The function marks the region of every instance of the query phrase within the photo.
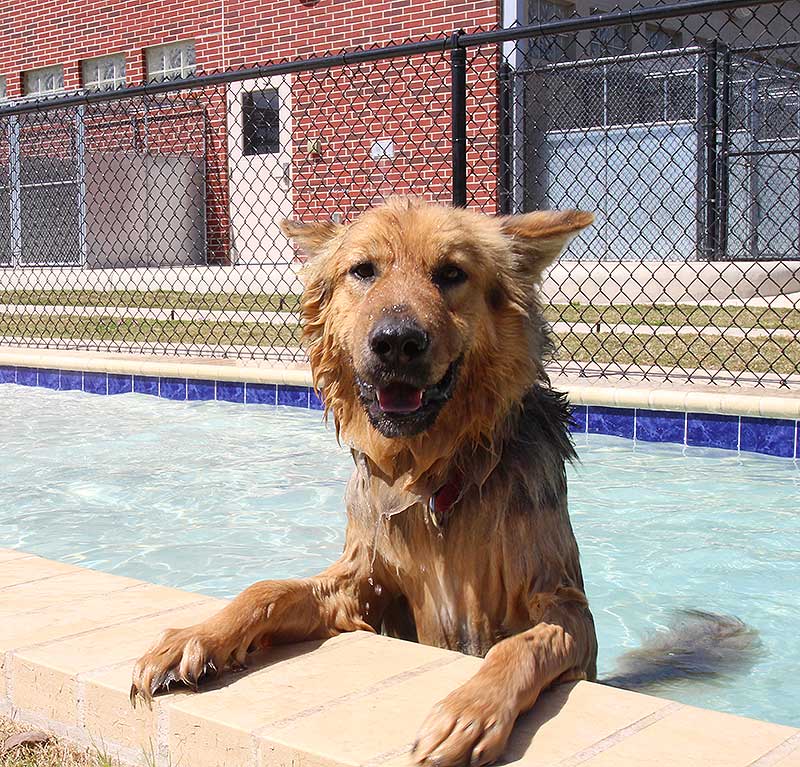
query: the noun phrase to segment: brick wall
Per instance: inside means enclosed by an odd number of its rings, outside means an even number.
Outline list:
[[[163,0],[144,2],[125,0],[31,0],[4,0],[9,9],[0,11],[0,76],[6,75],[8,97],[21,95],[22,71],[62,63],[66,90],[80,88],[80,60],[105,54],[126,52],[126,81],[131,84],[145,80],[144,47],[190,39],[195,41],[198,70],[202,72],[377,45],[499,24],[499,0],[215,0]],[[450,106],[449,55],[434,54],[405,61],[379,62],[358,67],[295,75],[292,84],[292,194],[295,213],[303,218],[340,213],[346,218],[391,192],[423,192],[432,199],[450,200]],[[491,50],[477,68],[470,71],[470,124],[471,202],[493,210],[496,163],[496,67]],[[206,109],[208,239],[212,261],[228,260],[228,152],[225,87],[217,87],[198,94]],[[372,159],[369,151],[377,139],[394,141],[394,158]]]

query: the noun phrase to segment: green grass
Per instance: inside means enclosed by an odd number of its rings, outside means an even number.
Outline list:
[[[800,329],[800,309],[788,309],[725,307],[706,305],[619,305],[603,306],[569,304],[547,306],[544,313],[550,322],[558,321],[596,323],[679,327],[685,324],[703,329],[707,326],[774,329]]]
[[[668,335],[637,335],[619,332],[586,334],[570,332],[554,334],[557,359],[583,362],[671,366],[763,372],[794,373],[800,370],[800,344],[786,344],[766,338],[757,341],[700,334]],[[253,323],[138,320],[112,317],[26,316],[0,314],[0,335],[34,339],[38,338],[89,339],[123,346],[130,343],[182,344],[186,345],[283,346],[298,347],[300,342],[300,326],[296,324],[277,326]]]
[[[269,346],[299,346],[300,326],[295,324],[279,326],[251,323],[196,321],[164,321],[106,317],[93,317],[21,315],[0,314],[0,335],[28,338],[54,338],[71,339],[78,338],[119,343],[170,343],[193,344]]]
[[[186,291],[136,291],[60,290],[0,290],[0,304],[122,307],[172,309],[203,309],[237,311],[291,311],[299,309],[299,294],[269,294],[265,293],[235,294],[216,292],[198,293]]]
[[[45,742],[17,747],[0,756],[0,767],[118,767],[119,762],[108,753],[104,747],[79,750],[54,738]],[[33,728],[21,726],[4,718],[0,718],[0,746],[11,736]]]
[[[767,339],[759,339],[758,343],[743,339],[728,339],[718,336],[691,335],[671,336],[653,336],[613,333],[585,334],[555,334],[557,360],[643,366],[656,365],[664,367],[700,368],[709,370],[722,369],[734,371],[770,372],[792,374],[800,371],[800,344],[783,344]]]
[[[545,312],[548,320],[572,322],[661,326],[676,326],[691,325],[702,328],[706,326],[775,329],[800,329],[800,309],[784,309],[729,307],[698,305],[585,305],[575,303],[547,306]],[[0,304],[86,306],[174,309],[202,309],[236,311],[297,311],[300,298],[297,294],[263,293],[233,294],[217,292],[198,293],[185,291],[7,290],[0,292]]]

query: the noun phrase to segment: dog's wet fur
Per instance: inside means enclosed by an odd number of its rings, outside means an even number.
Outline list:
[[[412,755],[418,765],[486,765],[500,757],[515,721],[553,683],[596,678],[596,638],[567,507],[565,464],[576,456],[568,432],[569,411],[564,397],[551,389],[543,364],[551,350],[538,289],[544,270],[594,217],[579,211],[550,211],[500,218],[411,199],[393,199],[349,224],[284,222],[284,230],[305,256],[302,316],[313,376],[340,439],[351,447],[355,468],[346,491],[348,523],[343,557],[316,578],[255,583],[213,618],[192,627],[167,631],[135,667],[131,697],[148,699],[174,680],[196,687],[202,675],[245,664],[248,653],[266,645],[329,637],[344,631],[374,631],[485,657],[478,674],[439,703],[421,727]],[[671,676],[713,672],[751,654],[755,635],[741,623],[724,616],[700,613],[626,657],[610,683],[639,687]]]

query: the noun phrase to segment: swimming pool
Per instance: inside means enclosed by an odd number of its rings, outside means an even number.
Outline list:
[[[343,540],[342,488],[350,472],[350,458],[320,422],[320,413],[272,406],[253,407],[217,402],[176,402],[133,394],[102,398],[80,393],[5,385],[0,390],[0,546],[12,546],[55,559],[209,594],[231,596],[257,579],[312,575],[338,556]],[[800,557],[800,470],[792,460],[708,449],[646,443],[599,435],[577,436],[582,463],[570,470],[571,514],[582,553],[584,577],[598,628],[601,674],[609,672],[622,649],[635,646],[640,636],[665,624],[672,608],[696,607],[736,614],[761,632],[762,658],[751,670],[732,679],[672,685],[659,694],[693,704],[794,725],[800,724],[800,698],[794,669],[800,667],[800,587],[796,584]]]

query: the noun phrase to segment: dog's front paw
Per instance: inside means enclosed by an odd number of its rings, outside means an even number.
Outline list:
[[[168,689],[172,682],[182,683],[196,690],[200,680],[209,674],[218,674],[228,665],[244,665],[244,656],[237,648],[237,644],[225,640],[221,634],[205,623],[181,629],[167,629],[156,643],[135,665],[130,693],[131,704],[135,706],[138,696],[148,703],[157,692]]]
[[[501,755],[512,730],[518,713],[498,690],[476,679],[472,679],[435,706],[421,727],[412,755],[417,764],[433,767],[452,767],[463,765],[474,767],[491,764]]]

